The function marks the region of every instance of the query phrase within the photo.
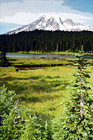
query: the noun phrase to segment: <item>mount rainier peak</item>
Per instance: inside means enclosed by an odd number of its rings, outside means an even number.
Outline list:
[[[9,31],[7,34],[20,33],[18,32],[27,31],[32,31],[37,29],[40,30],[45,30],[54,31],[58,30],[63,31],[84,31],[82,30],[89,31],[93,31],[93,28],[89,27],[89,26],[78,23],[75,23],[70,19],[63,20],[61,17],[51,16],[45,16],[45,15],[41,17],[35,21],[30,24],[26,25],[25,25],[14,30]]]

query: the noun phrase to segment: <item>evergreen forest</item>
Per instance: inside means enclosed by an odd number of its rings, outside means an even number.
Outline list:
[[[93,32],[87,31],[77,32],[73,32],[55,31],[54,32],[50,31],[36,30],[35,31],[23,32],[21,32],[17,34],[7,35],[9,34],[1,35],[0,36],[0,50],[1,52],[4,47],[6,51],[7,52],[11,52],[26,51],[24,52],[35,51],[45,52],[58,51],[56,52],[64,51],[77,52],[77,50],[80,50],[80,46],[83,45],[84,47],[84,51],[87,52],[91,52],[93,49]]]

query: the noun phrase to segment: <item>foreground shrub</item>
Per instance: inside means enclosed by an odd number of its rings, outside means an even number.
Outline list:
[[[23,122],[21,119],[22,119],[20,109],[17,102],[16,102],[14,106],[11,110],[8,115],[6,114],[3,115],[2,127],[1,125],[0,130],[1,133],[0,134],[0,140],[18,140],[22,134],[23,132],[24,127]]]
[[[25,126],[25,130],[22,136],[21,135],[21,140],[31,140],[29,139],[34,140],[49,140],[51,136],[50,127],[49,126],[49,122],[46,122],[48,121],[44,119],[39,115],[34,113],[30,110],[26,110],[25,114],[26,112]]]
[[[2,87],[0,87],[0,125],[2,125],[3,116],[4,114],[9,115],[9,113],[13,107],[15,100],[16,93],[13,91],[8,91],[6,87],[4,86]]]
[[[0,140],[47,140],[51,139],[51,133],[49,123],[46,119],[43,119],[43,117],[39,115],[30,109],[26,108],[21,108],[18,101],[15,101],[15,95],[16,95],[14,91],[8,91],[7,88],[3,87],[1,87],[0,90],[0,101],[1,99],[0,106],[0,115],[1,119],[0,134]]]
[[[37,115],[30,109],[25,111],[24,110],[20,110],[17,108],[15,108],[10,111],[9,115],[5,115],[4,117],[5,117],[3,121],[3,125],[0,128],[1,134],[0,138],[1,138],[0,140],[49,140],[51,136],[49,130],[49,125],[46,120],[43,120],[42,117],[41,117]]]

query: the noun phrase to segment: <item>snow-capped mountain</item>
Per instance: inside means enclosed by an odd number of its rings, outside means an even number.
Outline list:
[[[54,31],[58,30],[63,31],[82,31],[84,30],[89,31],[93,31],[93,28],[89,27],[89,26],[78,23],[75,23],[70,19],[63,20],[61,17],[47,16],[43,16],[41,17],[32,23],[28,25],[26,25],[11,31],[6,34],[10,34],[17,33],[24,31],[32,31],[37,29],[40,30],[45,30]]]

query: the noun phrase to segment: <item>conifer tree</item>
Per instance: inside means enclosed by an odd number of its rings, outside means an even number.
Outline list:
[[[83,54],[83,48],[79,55],[78,53],[76,56],[75,63],[76,67],[77,65],[78,71],[76,74],[73,74],[75,80],[71,81],[71,86],[70,90],[69,95],[70,100],[65,102],[65,105],[63,113],[64,114],[63,117],[58,118],[53,121],[53,128],[52,126],[53,134],[53,139],[55,140],[59,139],[60,140],[92,140],[93,129],[92,108],[92,94],[88,91],[91,89],[88,82],[87,82],[86,78],[90,78],[89,74],[90,73],[86,71],[86,59],[85,61],[82,52]]]
[[[6,47],[2,47],[1,52],[1,60],[0,65],[3,66],[9,66],[10,64],[7,59],[6,56]]]

